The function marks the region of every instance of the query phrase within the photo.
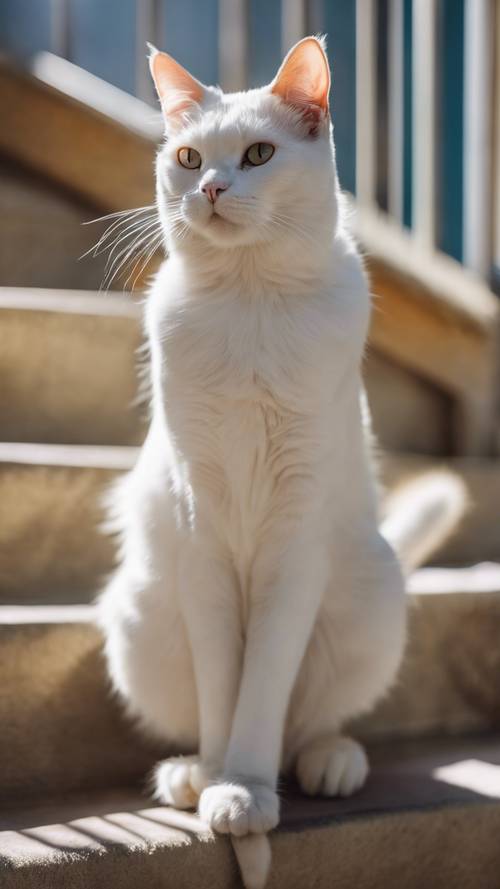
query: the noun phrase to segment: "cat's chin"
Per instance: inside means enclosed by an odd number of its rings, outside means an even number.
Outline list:
[[[249,246],[258,242],[261,238],[259,234],[257,226],[233,221],[215,212],[210,218],[201,225],[193,226],[195,230],[214,245],[220,247]]]

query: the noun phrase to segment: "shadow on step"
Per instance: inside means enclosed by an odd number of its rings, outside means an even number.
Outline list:
[[[497,738],[484,738],[424,740],[379,745],[371,749],[372,771],[364,788],[350,799],[322,799],[304,797],[292,783],[282,789],[282,829],[289,829],[376,814],[417,810],[500,799],[500,745]],[[165,830],[197,835],[207,833],[194,814],[155,805],[146,797],[131,790],[116,789],[112,790],[98,790],[57,797],[45,805],[27,805],[22,809],[17,807],[8,815],[0,816],[0,830],[12,830],[61,849],[58,841],[54,841],[54,831],[67,830],[82,837],[81,845],[96,843],[107,845],[123,842],[128,845],[136,840],[149,842],[161,838]],[[75,842],[65,843],[61,834],[61,842],[74,850]]]
[[[291,830],[298,826],[365,815],[426,809],[432,807],[479,802],[486,800],[500,800],[500,739],[488,737],[459,739],[448,738],[411,741],[394,741],[374,746],[370,748],[371,773],[364,788],[348,800],[305,798],[295,787],[290,787],[282,801],[282,826]]]

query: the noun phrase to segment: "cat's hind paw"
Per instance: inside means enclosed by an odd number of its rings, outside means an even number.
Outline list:
[[[201,792],[208,782],[205,778],[204,771],[198,756],[176,756],[164,760],[158,763],[153,774],[154,796],[161,802],[179,809],[195,809]]]
[[[264,833],[276,827],[279,821],[279,800],[277,794],[269,787],[263,784],[244,784],[229,782],[214,784],[206,788],[201,795],[198,810],[200,817],[216,832],[242,836],[251,833]]]
[[[306,747],[298,756],[296,767],[297,778],[303,792],[309,795],[339,796],[347,797],[359,790],[365,782],[369,772],[369,766],[366,754],[362,746],[354,740],[347,737],[337,736],[328,740]]]

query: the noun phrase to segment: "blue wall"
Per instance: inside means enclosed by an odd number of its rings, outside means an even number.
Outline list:
[[[332,69],[331,107],[336,141],[338,171],[342,187],[355,192],[356,124],[356,67],[355,58],[356,24],[355,2],[351,0],[324,0],[323,21],[322,29],[327,35],[329,57]]]
[[[136,80],[135,64],[136,56],[135,0],[69,0],[69,49],[71,61],[100,77],[129,92],[135,92]]]
[[[463,258],[463,189],[464,135],[463,131],[464,71],[464,0],[441,0],[440,11],[441,58],[438,109],[438,133],[437,182],[439,186],[438,203],[437,240],[440,248],[459,260]]]
[[[218,0],[163,0],[160,19],[164,37],[158,39],[159,48],[164,49],[173,55],[198,78],[211,85],[218,82]]]
[[[281,3],[287,0],[276,0],[272,3],[267,0],[250,0],[249,4],[248,27],[248,56],[249,82],[250,86],[258,86],[270,82],[274,76],[281,61]]]
[[[0,0],[0,46],[21,57],[26,57],[37,51],[50,49],[51,43],[51,0]]]

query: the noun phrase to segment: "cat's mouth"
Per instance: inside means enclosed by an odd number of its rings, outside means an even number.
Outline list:
[[[211,215],[209,220],[209,224],[214,225],[221,227],[233,227],[238,226],[238,223],[222,215],[221,213],[214,209]]]

